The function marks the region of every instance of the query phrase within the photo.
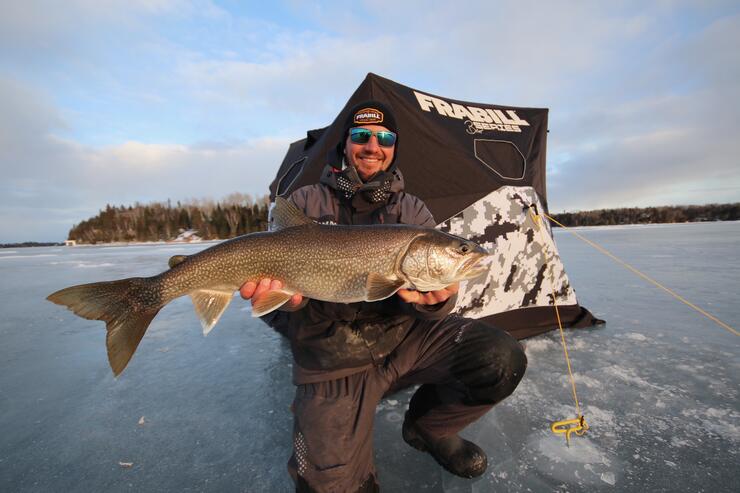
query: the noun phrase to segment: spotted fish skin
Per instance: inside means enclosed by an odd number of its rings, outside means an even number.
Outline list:
[[[298,292],[308,298],[334,302],[374,301],[391,296],[400,288],[440,289],[457,281],[473,278],[486,271],[481,262],[489,254],[477,244],[437,230],[411,225],[345,226],[315,224],[290,203],[280,198],[276,201],[274,231],[248,234],[216,245],[191,256],[177,256],[170,259],[170,269],[149,278],[133,278],[74,286],[53,293],[47,299],[68,308],[83,318],[106,321],[108,358],[113,371],[117,376],[126,367],[152,319],[164,305],[181,296],[190,295],[205,334],[215,325],[236,291],[246,282],[270,278],[282,281],[283,289],[270,292],[253,303],[253,316],[261,316],[280,307]]]
[[[302,294],[309,298],[338,302],[352,302],[365,300],[367,275],[372,271],[395,279],[399,253],[405,251],[412,239],[428,233],[428,229],[410,226],[345,226],[309,225],[290,228],[274,232],[254,233],[227,241],[196,254],[160,275],[162,297],[167,301],[196,290],[216,285],[236,291],[244,282],[269,278],[281,280],[285,290]]]

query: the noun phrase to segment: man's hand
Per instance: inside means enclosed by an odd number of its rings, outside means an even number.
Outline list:
[[[241,286],[240,291],[240,295],[245,299],[254,301],[267,292],[273,290],[280,290],[283,286],[281,281],[267,278],[264,278],[258,283],[250,281]],[[294,294],[288,302],[281,306],[279,310],[284,311],[295,311],[299,309],[303,301],[303,296],[300,294]]]
[[[459,290],[459,281],[440,290],[425,292],[415,291],[417,290],[400,289],[397,293],[402,300],[409,303],[414,303],[424,305],[434,305],[446,301]]]

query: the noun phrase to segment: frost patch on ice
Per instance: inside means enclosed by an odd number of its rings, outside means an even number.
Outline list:
[[[674,437],[674,438],[671,439],[671,446],[674,447],[679,447],[677,448],[691,446],[690,442],[686,440],[680,439]]]
[[[584,338],[576,338],[578,339],[567,340],[566,338],[566,344],[567,344],[569,348],[571,348],[575,350],[581,350],[586,348],[587,346],[586,342]]]
[[[659,389],[659,387],[636,375],[633,370],[632,370],[614,365],[603,369],[604,373],[615,377],[627,383],[636,385],[640,387]]]
[[[517,388],[514,394],[498,405],[505,407],[513,406],[514,409],[531,408],[543,399],[542,393],[534,381],[525,378]]]
[[[527,354],[546,351],[550,350],[555,347],[555,343],[549,339],[539,338],[526,341],[525,347],[525,351]]]
[[[115,266],[115,264],[111,263],[92,263],[80,262],[75,266],[78,268],[91,268],[106,267]]]
[[[626,333],[624,337],[628,339],[629,339],[642,342],[648,341],[648,338],[642,334],[636,333]]]
[[[708,408],[703,411],[696,409],[689,409],[683,410],[681,414],[685,416],[699,421],[702,427],[707,430],[716,434],[736,441],[740,441],[740,413],[734,410],[724,409]]]
[[[611,429],[615,428],[616,422],[615,414],[611,411],[605,410],[593,405],[589,405],[584,408],[583,413],[590,428]]]
[[[574,378],[577,385],[583,385],[590,388],[597,388],[601,387],[602,383],[598,380],[581,373],[574,373]],[[569,377],[568,379],[567,375],[562,377],[569,381]]]
[[[601,480],[608,484],[613,485],[611,486],[615,485],[616,481],[616,480],[615,476],[613,472],[606,472],[601,474]]]
[[[546,431],[532,433],[528,438],[523,453],[516,459],[520,469],[515,473],[517,477],[527,473],[527,469],[533,466],[542,475],[547,477],[550,484],[577,485],[582,488],[588,485],[598,485],[602,483],[601,475],[619,469],[619,465],[612,462],[618,461],[608,454],[587,436],[573,438],[568,447],[564,438]],[[509,488],[500,491],[551,491],[551,489]],[[593,490],[588,488],[578,490],[587,491]]]
[[[49,265],[70,265],[77,268],[88,268],[111,267],[117,265],[109,262],[98,262],[80,261],[74,260],[76,261],[55,261],[49,262]]]
[[[603,452],[590,440],[586,437],[581,437],[571,440],[570,447],[566,446],[565,440],[560,436],[551,434],[540,440],[538,446],[540,452],[546,457],[556,463],[608,464],[610,463],[607,455]]]

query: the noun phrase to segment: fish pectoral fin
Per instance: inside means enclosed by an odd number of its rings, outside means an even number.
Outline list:
[[[389,297],[399,290],[405,283],[405,281],[400,279],[391,279],[376,273],[370,273],[367,278],[366,289],[366,301],[378,301]]]
[[[271,290],[260,296],[258,300],[252,302],[252,317],[259,317],[271,312],[279,308],[288,301],[290,300],[294,293],[282,290]]]
[[[192,292],[190,295],[194,305],[196,313],[200,320],[203,330],[203,334],[207,335],[215,325],[233,298],[233,290],[227,290],[202,289]]]
[[[169,268],[172,268],[181,263],[189,257],[186,255],[175,255],[171,257],[170,258],[168,262]]]

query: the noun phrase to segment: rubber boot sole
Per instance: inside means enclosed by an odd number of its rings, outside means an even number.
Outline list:
[[[414,426],[404,421],[402,428],[402,436],[405,442],[419,451],[429,453],[437,463],[450,473],[459,477],[468,478],[468,479],[477,477],[483,474],[487,467],[487,460],[485,454],[480,450],[483,464],[478,466],[474,471],[464,472],[454,470],[448,462],[434,450],[434,448],[429,446],[424,438],[415,430]],[[477,448],[473,443],[467,442]]]

